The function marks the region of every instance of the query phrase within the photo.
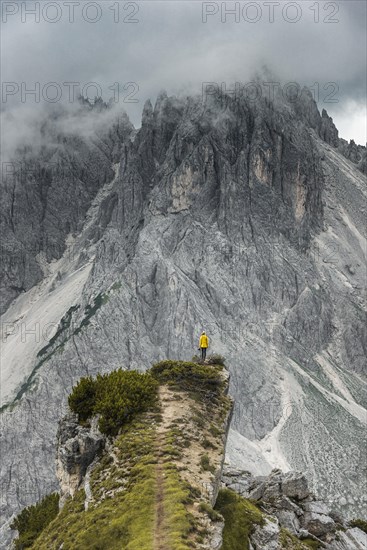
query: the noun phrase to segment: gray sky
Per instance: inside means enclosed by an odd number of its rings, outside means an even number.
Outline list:
[[[297,2],[279,1],[236,2],[162,1],[118,2],[114,0],[67,2],[27,2],[27,9],[39,10],[39,21],[18,2],[2,2],[2,105],[2,112],[11,110],[19,115],[19,134],[26,133],[25,123],[58,94],[61,101],[68,101],[73,88],[64,82],[78,83],[91,98],[101,90],[104,100],[114,97],[119,100],[117,106],[125,109],[135,125],[139,126],[142,107],[147,98],[154,100],[160,90],[181,94],[200,91],[203,82],[223,83],[228,89],[235,82],[245,85],[251,81],[255,72],[266,66],[278,77],[272,79],[284,83],[294,81],[311,86],[318,99],[319,109],[325,108],[334,119],[341,137],[366,144],[366,4],[364,0],[327,2],[302,0]],[[34,95],[25,93],[36,88],[38,104]],[[84,86],[94,81],[98,88]],[[225,13],[231,9],[237,10],[236,14]]]

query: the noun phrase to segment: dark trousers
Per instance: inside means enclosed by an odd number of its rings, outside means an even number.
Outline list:
[[[202,346],[201,351],[201,359],[204,360],[206,359],[206,354],[207,348],[203,348]]]

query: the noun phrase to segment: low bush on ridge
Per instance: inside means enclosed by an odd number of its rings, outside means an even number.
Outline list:
[[[153,365],[150,371],[153,377],[162,383],[171,382],[180,389],[189,391],[204,390],[217,392],[221,389],[222,381],[220,374],[222,366],[211,366],[189,362],[169,360],[165,360]]]
[[[154,379],[150,373],[140,373],[136,371],[125,371],[121,369],[102,375],[98,374],[96,378],[88,377],[81,378],[70,394],[68,401],[70,409],[78,415],[79,421],[84,421],[96,414],[100,414],[99,425],[101,432],[107,435],[116,435],[125,423],[133,418],[135,414],[145,411],[156,403],[157,397],[158,382]]]
[[[211,365],[220,365],[224,366],[225,362],[225,358],[222,355],[218,354],[210,354],[207,359],[207,363]]]
[[[211,365],[190,362],[167,360],[157,363],[148,371],[144,373],[119,369],[104,375],[99,374],[94,378],[90,376],[81,378],[73,388],[68,400],[69,408],[77,414],[80,422],[85,422],[94,415],[100,414],[99,427],[102,433],[113,436],[117,434],[122,426],[137,413],[143,412],[154,406],[157,400],[157,391],[160,383],[168,383],[179,389],[194,392],[201,392],[208,395],[218,394],[222,386],[221,372],[223,359],[221,356],[213,356]]]

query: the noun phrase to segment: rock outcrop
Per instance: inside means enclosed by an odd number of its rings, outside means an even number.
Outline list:
[[[330,117],[325,109],[322,110],[321,124],[319,132],[320,137],[327,143],[335,147],[338,147],[339,141],[338,131],[333,122],[333,119]]]
[[[94,417],[90,426],[88,427],[81,426],[78,422],[77,415],[70,414],[60,421],[57,438],[56,473],[60,487],[60,505],[62,506],[67,498],[72,497],[79,488],[84,480],[88,467],[101,453],[105,449],[106,439],[101,433],[98,428],[98,418]]]
[[[307,539],[319,544],[321,548],[326,548],[330,550],[363,550],[367,548],[367,534],[359,529],[350,527],[347,521],[338,514],[333,513],[323,501],[319,501],[309,489],[307,480],[304,474],[300,472],[291,472],[283,473],[279,470],[274,470],[270,475],[256,478],[248,472],[239,471],[225,465],[222,480],[225,486],[237,492],[242,496],[258,502],[262,510],[271,517],[261,526],[257,526],[251,540],[254,547],[264,550],[279,550],[284,547],[282,541],[282,527],[301,541]]]
[[[367,157],[367,153],[366,146],[357,145],[352,138],[349,143],[345,139],[340,139],[337,145],[339,150],[345,157],[358,166],[358,167],[362,173],[367,174],[367,165],[366,161]]]
[[[152,549],[157,547],[172,548],[176,545],[183,549],[218,550],[222,547],[223,518],[213,509],[220,487],[225,447],[233,403],[228,396],[229,373],[221,366],[209,366],[208,373],[217,372],[217,386],[207,386],[201,369],[194,386],[190,380],[186,389],[184,371],[174,384],[176,368],[186,369],[188,364],[176,362],[166,368],[173,372],[172,378],[159,385],[158,402],[146,412],[134,415],[121,429],[117,436],[107,438],[98,431],[98,417],[92,417],[88,425],[80,425],[76,416],[70,413],[60,421],[57,437],[56,465],[60,496],[60,512],[56,518],[35,541],[33,548],[40,550],[57,550],[62,546],[66,550],[75,548],[75,524],[79,525],[78,542],[80,548],[88,548],[87,541],[93,539],[97,523],[100,546],[108,548],[130,546],[129,541],[136,548]],[[207,420],[213,402],[216,408]]]

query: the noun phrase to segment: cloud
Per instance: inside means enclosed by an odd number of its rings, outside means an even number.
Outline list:
[[[154,99],[161,88],[170,93],[190,93],[200,91],[202,82],[247,83],[255,72],[265,65],[284,82],[297,81],[312,87],[318,95],[319,108],[326,108],[337,124],[341,123],[341,137],[365,143],[365,121],[362,117],[366,91],[365,73],[366,59],[365,37],[366,3],[358,1],[329,2],[304,0],[296,2],[281,0],[274,3],[274,19],[272,23],[269,2],[238,2],[162,1],[122,2],[105,0],[98,2],[79,1],[73,4],[75,22],[70,22],[71,4],[59,0],[56,10],[54,2],[40,2],[40,23],[34,22],[35,16],[22,11],[19,2],[17,14],[7,16],[7,21],[2,23],[2,82],[15,83],[20,89],[2,103],[2,111],[25,105],[31,109],[35,106],[35,96],[25,93],[39,84],[40,105],[47,103],[47,97],[61,90],[62,100],[68,101],[70,89],[66,82],[80,83],[80,87],[92,97],[96,89],[85,85],[96,81],[106,101],[118,92],[119,106],[127,111],[135,125],[139,125],[142,107],[147,98]],[[3,2],[2,9],[12,10],[11,2]],[[215,12],[203,23],[203,13]],[[35,2],[26,2],[26,9],[35,8]],[[61,18],[55,23],[48,22],[57,16]],[[94,23],[90,22],[95,16],[100,18]],[[60,88],[49,86],[54,81]],[[236,13],[230,14],[229,9],[235,9]]]

